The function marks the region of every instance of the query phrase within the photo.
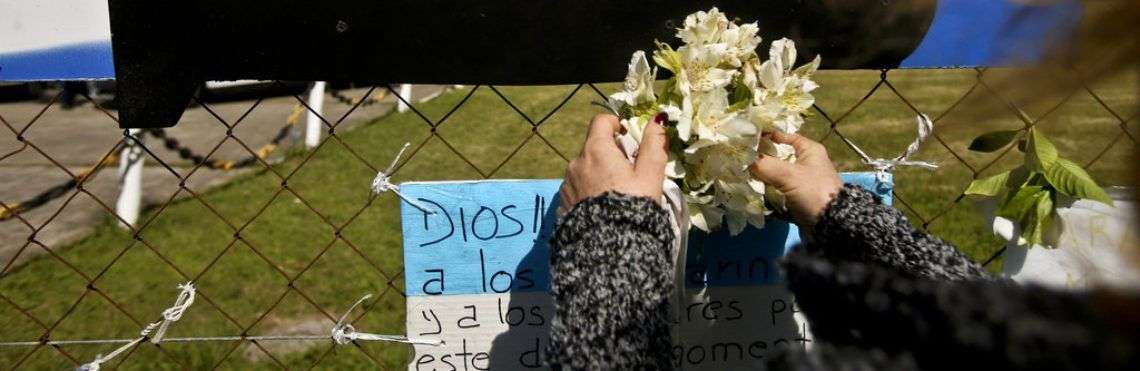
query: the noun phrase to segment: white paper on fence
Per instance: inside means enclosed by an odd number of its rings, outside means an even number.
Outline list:
[[[1135,249],[1140,248],[1140,238],[1132,189],[1112,188],[1108,190],[1114,201],[1115,207],[1088,200],[1078,200],[1069,206],[1058,208],[1052,242],[1057,248],[1008,246],[1005,254],[1003,270],[1017,282],[1043,284],[1051,287],[1070,289],[1085,289],[1097,286],[1106,286],[1134,289],[1140,284],[1140,270],[1129,262],[1134,260]]]

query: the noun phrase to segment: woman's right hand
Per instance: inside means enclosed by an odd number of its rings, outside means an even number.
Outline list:
[[[560,198],[559,215],[569,210],[580,201],[612,191],[634,196],[640,196],[655,200],[661,200],[666,163],[668,159],[667,148],[668,139],[660,121],[654,121],[646,125],[636,160],[631,164],[614,139],[623,129],[617,116],[609,114],[598,114],[591,121],[586,140],[578,158],[569,163],[559,194]]]
[[[762,153],[749,169],[755,178],[775,188],[784,194],[786,207],[801,228],[810,230],[816,223],[827,206],[842,188],[842,184],[824,146],[798,134],[769,133],[764,135],[775,142],[792,145],[796,152],[796,163],[788,163]]]

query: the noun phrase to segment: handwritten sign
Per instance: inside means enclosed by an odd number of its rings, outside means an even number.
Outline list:
[[[401,184],[402,193],[435,211],[431,215],[403,202],[401,209],[404,243],[407,336],[443,340],[443,346],[416,345],[408,370],[494,370],[543,368],[543,352],[548,343],[553,304],[550,297],[549,240],[553,232],[560,180],[508,180],[504,181],[421,182]],[[794,299],[784,287],[776,261],[800,242],[797,226],[772,219],[763,230],[751,228],[734,238],[723,232],[708,234],[694,230],[690,235],[685,282],[687,298],[681,303],[674,303],[672,316],[676,335],[672,358],[678,368],[718,370],[762,367],[767,355],[783,346],[809,346],[810,330],[798,316]],[[878,184],[872,173],[842,174],[844,181],[863,185],[890,201],[891,183]]]

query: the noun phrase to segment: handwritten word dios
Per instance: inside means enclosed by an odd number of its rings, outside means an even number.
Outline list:
[[[434,206],[434,213],[422,212],[423,227],[426,236],[430,235],[426,241],[419,243],[420,248],[430,246],[453,240],[465,242],[509,238],[529,233],[529,235],[538,235],[545,231],[544,222],[547,200],[545,196],[535,195],[532,207],[528,215],[515,203],[499,207],[480,205],[476,207],[460,207],[450,210],[436,200],[420,197],[419,201]],[[433,224],[437,227],[446,223],[446,228],[432,229]],[[445,222],[432,223],[441,217]],[[542,236],[534,238],[535,242]]]

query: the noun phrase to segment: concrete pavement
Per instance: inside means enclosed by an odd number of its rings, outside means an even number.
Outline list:
[[[123,131],[112,118],[88,104],[65,110],[57,104],[40,114],[45,102],[0,103],[0,119],[24,137],[29,145],[25,146],[9,128],[0,126],[0,200],[9,205],[28,199],[48,188],[67,181],[70,177],[60,166],[76,174],[96,163],[123,138]],[[95,197],[73,191],[40,207],[20,214],[22,219],[0,220],[0,267],[6,266],[19,251],[15,264],[45,252],[43,247],[28,243],[30,236],[52,250],[63,247],[91,233],[97,225],[110,217],[119,193],[119,181],[116,164],[111,164],[83,186]],[[164,167],[153,156],[146,159],[143,178],[143,203],[148,206],[164,202],[177,190],[180,179],[192,169],[192,162],[179,158],[177,153],[166,149],[153,137],[147,136],[145,140],[148,148],[174,171]],[[266,98],[234,128],[234,134],[254,150],[269,141],[287,121],[297,102],[293,96]],[[196,106],[188,109],[177,126],[166,130],[167,134],[199,154],[205,155],[224,138],[227,130],[206,108]],[[201,168],[186,180],[186,185],[197,193],[222,184],[247,170],[224,171]],[[377,104],[363,105],[351,114],[338,129],[346,128],[369,121],[394,109],[396,100],[390,94]],[[253,106],[253,101],[233,101],[207,104],[212,111],[232,125]],[[237,160],[249,156],[249,152],[230,139],[220,146],[211,159]],[[326,95],[324,116],[332,122],[344,114],[350,107]],[[298,123],[281,147],[287,147],[302,140],[305,118],[303,113]],[[413,96],[417,100],[443,92],[442,86],[415,86]],[[346,96],[361,97],[367,89],[343,90]],[[41,116],[29,127],[25,128],[37,115]]]

